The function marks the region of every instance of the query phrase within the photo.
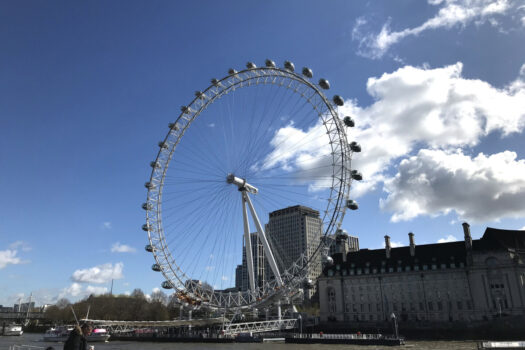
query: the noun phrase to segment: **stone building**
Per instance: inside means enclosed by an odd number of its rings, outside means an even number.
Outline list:
[[[385,249],[364,249],[346,254],[346,260],[341,253],[333,256],[334,263],[324,268],[319,280],[320,313],[321,321],[371,322],[386,321],[393,312],[399,319],[405,321],[430,321],[485,320],[508,315],[525,315],[525,231],[505,230],[487,228],[482,238],[472,241],[469,224],[463,223],[464,241],[421,245],[416,246],[413,233],[409,233],[410,246],[391,248],[389,236],[385,236]]]

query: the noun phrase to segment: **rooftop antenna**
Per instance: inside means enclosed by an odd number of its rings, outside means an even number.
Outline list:
[[[114,279],[111,280],[111,285],[110,294],[112,297],[113,285]]]

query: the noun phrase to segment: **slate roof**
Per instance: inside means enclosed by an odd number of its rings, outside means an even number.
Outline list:
[[[450,263],[455,263],[457,267],[462,263],[466,266],[467,252],[464,240],[454,242],[417,245],[415,247],[415,256],[410,256],[410,246],[391,248],[390,258],[386,259],[385,249],[362,249],[356,252],[349,252],[347,255],[347,261],[343,263],[342,254],[336,254],[333,256],[334,262],[334,266],[339,265],[343,269],[352,268],[350,269],[367,268],[380,270],[382,267],[388,270],[389,267],[408,266],[419,266],[437,264],[438,268],[442,263],[450,267]],[[487,228],[482,238],[473,241],[473,251],[493,251],[514,249],[525,250],[525,231],[509,230],[504,230],[491,228]],[[326,267],[323,272],[325,272],[332,267]]]

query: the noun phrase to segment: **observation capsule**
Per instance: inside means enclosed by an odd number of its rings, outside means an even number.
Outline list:
[[[356,142],[354,141],[349,144],[350,148],[353,152],[361,152],[361,146]]]
[[[150,210],[152,209],[152,205],[149,203],[143,203],[142,205],[142,209],[146,210]]]
[[[237,74],[237,70],[236,70],[232,68],[231,67],[228,71],[229,74],[232,75]]]
[[[161,286],[165,289],[171,289],[173,288],[170,282],[169,281],[166,281],[162,282]]]
[[[355,123],[353,119],[349,116],[345,116],[343,120],[344,124],[348,127],[354,127],[355,125]]]
[[[160,168],[160,164],[159,163],[155,161],[151,161],[150,163],[150,167],[153,168]],[[148,186],[145,187],[149,188]]]
[[[146,245],[145,248],[146,251],[149,252],[153,252],[154,249],[152,245]]]
[[[157,272],[161,271],[161,269],[160,265],[156,264],[153,264],[151,268],[152,270]]]
[[[247,62],[246,67],[249,69],[254,69],[258,67],[252,62]]]
[[[176,123],[172,122],[171,121],[168,125],[170,129],[177,130],[179,129],[178,125]]]
[[[147,189],[152,189],[156,187],[150,182],[147,182],[146,181],[145,186]]]
[[[344,104],[344,101],[342,97],[338,95],[336,95],[333,97],[333,101],[336,105],[341,106],[345,105]]]
[[[358,209],[358,205],[356,201],[352,200],[347,200],[346,206],[350,209],[352,210],[356,210]]]
[[[190,114],[191,112],[191,108],[190,108],[187,106],[181,106],[180,110],[182,110],[180,111],[186,114]]]
[[[330,89],[330,84],[328,80],[324,79],[320,79],[319,81],[319,85],[322,89],[326,90]]]
[[[219,80],[215,78],[211,79],[212,86],[213,84],[216,88],[217,87],[221,86],[221,84]]]
[[[142,230],[148,232],[149,230],[149,226],[148,224],[144,224],[143,226],[142,224]]]
[[[271,68],[275,68],[276,66],[275,62],[269,59],[266,59],[265,63],[266,67]]]
[[[313,72],[310,68],[306,67],[303,67],[302,70],[302,74],[308,78],[312,78],[313,76]]]
[[[356,170],[352,170],[351,173],[351,178],[355,180],[360,181],[363,179],[362,174]]]
[[[289,71],[294,72],[295,68],[295,67],[293,63],[289,61],[285,61],[284,64],[285,69]]]
[[[163,149],[167,149],[168,147],[168,145],[163,141],[159,141],[158,146]]]

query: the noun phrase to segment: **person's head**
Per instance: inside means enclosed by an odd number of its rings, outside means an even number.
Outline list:
[[[85,324],[82,324],[81,328],[83,335],[87,336],[87,335],[91,334],[92,330],[92,326],[88,323],[83,323]]]

